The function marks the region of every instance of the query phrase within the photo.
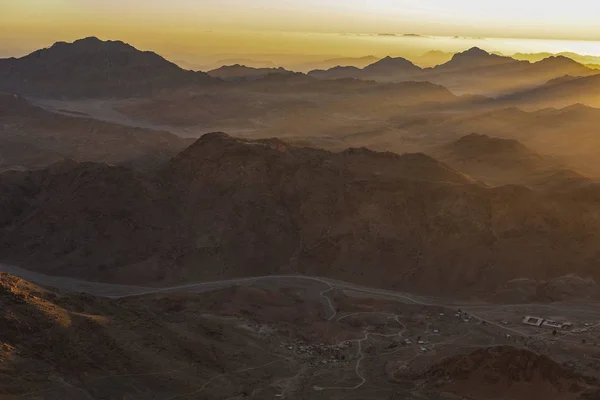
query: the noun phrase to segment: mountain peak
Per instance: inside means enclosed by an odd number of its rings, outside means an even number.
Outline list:
[[[98,38],[94,36],[89,36],[91,37],[87,37],[76,40],[72,43],[77,44],[75,43],[82,44],[96,44],[103,43],[103,41]]]
[[[489,53],[486,51],[478,47],[473,47],[463,52],[457,53],[453,56],[453,60],[462,59],[469,58],[467,59],[485,58],[496,57],[500,57]]]
[[[469,56],[490,56],[491,54],[484,50],[478,47],[473,47],[461,53],[456,54],[458,55]]]
[[[364,68],[365,71],[375,71],[387,69],[400,69],[408,71],[413,72],[421,69],[407,59],[400,57],[394,57],[388,56]]]
[[[509,57],[492,54],[477,47],[473,47],[461,53],[456,53],[452,58],[452,59],[445,64],[440,65],[441,68],[458,68],[473,67],[471,68],[496,65],[514,62],[518,62],[517,61]]]
[[[210,82],[215,82],[210,76],[200,72],[185,71],[154,52],[141,50],[121,41],[104,41],[96,37],[87,37],[70,43],[58,42],[48,48],[38,50],[26,56],[10,61],[12,66],[3,77],[1,89],[16,93],[41,96],[90,97],[119,97],[146,96],[166,88],[179,87],[190,84]]]

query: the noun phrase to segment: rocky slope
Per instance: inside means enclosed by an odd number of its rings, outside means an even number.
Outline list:
[[[64,163],[39,171],[0,175],[0,257],[3,262],[53,274],[124,283],[179,282],[211,278],[282,273],[328,276],[374,285],[425,291],[484,295],[517,277],[546,280],[570,274],[599,279],[595,258],[600,222],[595,208],[599,193],[595,185],[561,194],[513,186],[488,188],[424,155],[397,155],[356,150],[336,154],[318,150],[291,147],[278,140],[254,141],[236,140],[224,134],[207,134],[153,175],[105,165]]]
[[[21,58],[0,59],[0,90],[43,97],[61,97],[76,98],[149,96],[163,89],[193,84],[208,84],[214,80],[205,73],[188,71],[182,69],[153,52],[139,50],[125,43],[118,41],[103,41],[91,36],[72,43],[59,42],[48,48],[38,50]]]
[[[297,364],[275,353],[281,339],[277,330],[269,330],[269,339],[277,342],[275,347],[257,332],[264,314],[280,318],[277,327],[283,330],[294,321],[284,315],[302,319],[308,325],[319,319],[318,304],[302,303],[295,294],[255,289],[237,288],[196,295],[150,296],[118,300],[110,300],[84,294],[66,293],[40,287],[7,274],[0,274],[0,397],[4,399],[28,398],[49,400],[102,398],[107,399],[127,398],[139,400],[153,398],[168,399],[196,395],[204,399],[221,399],[224,393],[233,398],[273,398],[277,392],[271,385],[283,380]]]
[[[96,120],[80,116],[68,116],[47,111],[34,105],[24,98],[17,95],[0,92],[0,171],[10,169],[30,169],[41,168],[64,159],[74,159],[80,161],[104,162],[112,164],[122,164],[144,169],[153,168],[165,162],[176,153],[188,146],[191,142],[168,133],[147,129],[128,127]]]
[[[436,392],[449,393],[471,399],[506,399],[517,400],[535,398],[548,398],[564,400],[579,399],[593,399],[600,395],[600,383],[594,379],[582,376],[542,355],[538,355],[528,350],[504,346],[477,350],[470,354],[451,357],[429,368],[425,372],[398,373],[395,378],[401,381],[413,381],[423,380],[425,385]]]
[[[435,155],[439,158],[453,167],[487,183],[492,185],[515,184],[523,184],[536,186],[549,180],[555,184],[559,184],[558,179],[558,172],[563,170],[560,164],[548,156],[544,156],[531,150],[518,141],[509,139],[493,138],[486,135],[470,134],[441,148]]]

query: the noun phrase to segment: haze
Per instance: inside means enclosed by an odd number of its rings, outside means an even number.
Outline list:
[[[57,41],[71,41],[81,37],[94,35],[104,39],[119,39],[160,53],[178,61],[185,61],[199,66],[232,56],[254,57],[272,54],[287,54],[292,62],[299,62],[310,56],[336,57],[374,55],[382,58],[387,55],[412,56],[430,50],[461,51],[475,45],[504,53],[547,51],[551,52],[572,51],[584,54],[600,55],[600,45],[592,40],[600,39],[600,30],[594,20],[600,11],[600,4],[582,0],[549,4],[542,1],[523,2],[512,0],[499,3],[464,0],[453,1],[450,8],[445,0],[418,1],[392,0],[328,2],[313,0],[303,1],[247,0],[177,0],[166,3],[161,0],[104,1],[80,0],[4,0],[0,6],[0,56],[19,56]],[[427,40],[413,36],[405,39],[404,34],[427,36]],[[395,34],[401,37],[382,37],[377,34]],[[496,38],[483,44],[481,38]]]
[[[590,1],[344,0],[0,0],[0,399],[329,400],[368,399],[471,400],[600,399],[600,162],[600,29],[595,26],[600,6]]]

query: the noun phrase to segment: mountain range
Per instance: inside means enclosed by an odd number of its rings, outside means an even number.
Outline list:
[[[228,81],[229,80],[255,80],[263,78],[269,75],[293,75],[294,71],[289,71],[283,68],[255,68],[242,65],[236,64],[234,65],[224,66],[207,72],[207,74],[213,77]]]
[[[238,65],[226,66],[204,73],[184,70],[153,52],[140,51],[125,43],[118,41],[101,41],[93,36],[70,43],[58,42],[49,48],[38,50],[23,58],[0,59],[0,90],[39,97],[68,98],[101,98],[146,97],[156,95],[162,91],[194,86],[218,85],[222,79],[258,79],[275,74],[292,74],[281,68],[255,68]],[[321,79],[338,79],[351,78],[384,82],[427,81],[445,86],[456,93],[498,95],[533,88],[553,79],[567,75],[578,77],[594,75],[596,71],[563,56],[553,56],[533,63],[486,52],[478,48],[474,48],[453,55],[450,60],[430,68],[421,68],[405,58],[397,57],[387,57],[370,63],[362,68],[337,66],[327,70],[313,70],[307,75]],[[427,58],[435,57],[440,60],[449,54],[434,52],[423,55]],[[375,59],[368,57],[362,59],[366,63]]]
[[[526,61],[519,61],[509,57],[489,53],[478,48],[473,48],[464,52],[455,54],[449,61],[431,68],[421,68],[403,58],[394,58],[388,57],[362,69],[338,67],[328,70],[319,70],[311,71],[309,75],[322,79],[356,78],[395,82],[409,80],[424,80],[445,86],[458,93],[485,94],[494,94],[511,93],[517,90],[536,86],[565,75],[582,76],[595,75],[596,71],[565,57],[552,57],[533,63]]]
[[[600,221],[595,210],[600,193],[593,183],[564,192],[551,189],[531,189],[521,186],[489,187],[423,154],[396,155],[355,148],[339,153],[290,146],[278,140],[245,141],[217,133],[207,134],[155,172],[145,173],[103,164],[63,162],[41,170],[0,175],[0,262],[27,267],[40,272],[80,277],[92,280],[132,284],[191,281],[218,278],[275,274],[302,274],[331,277],[368,284],[438,293],[487,296],[514,278],[528,278],[541,282],[570,274],[599,279],[594,255]]]

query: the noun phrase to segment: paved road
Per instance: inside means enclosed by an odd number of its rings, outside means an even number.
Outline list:
[[[350,290],[371,294],[385,296],[413,304],[433,305],[430,298],[426,300],[418,296],[412,295],[406,293],[366,287],[346,282],[322,277],[287,275],[276,275],[230,279],[157,288],[151,287],[122,285],[94,282],[65,277],[51,276],[30,271],[22,268],[0,264],[0,272],[5,272],[37,284],[56,288],[62,290],[87,293],[92,295],[111,298],[121,298],[149,294],[173,292],[185,292],[196,293],[243,284],[251,284],[258,281],[305,280],[321,283],[327,287],[320,295],[327,298],[324,294],[335,288]],[[331,304],[328,300],[328,305],[333,309]]]

